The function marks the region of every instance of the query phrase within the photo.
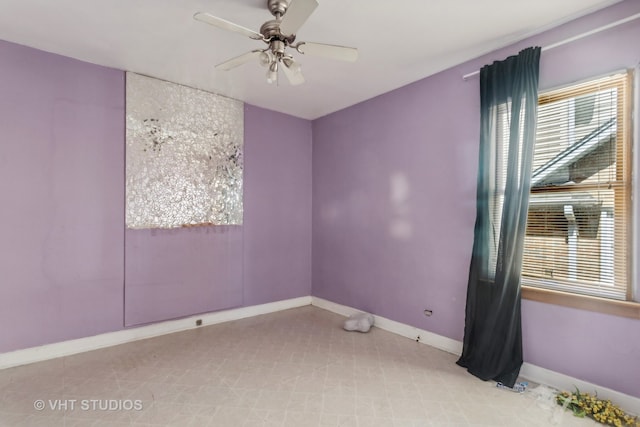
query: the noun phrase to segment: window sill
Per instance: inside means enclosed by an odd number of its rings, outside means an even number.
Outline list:
[[[640,303],[629,301],[620,301],[590,296],[576,294],[527,286],[522,285],[522,298],[535,301],[591,311],[636,319],[640,319]]]

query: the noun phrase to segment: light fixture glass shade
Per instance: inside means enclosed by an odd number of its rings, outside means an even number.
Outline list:
[[[302,74],[300,73],[302,72],[300,63],[296,62],[293,58],[285,58],[283,59],[284,65],[285,67],[289,69],[292,73],[292,74],[297,76]]]
[[[304,77],[302,74],[301,65],[297,62],[291,57],[286,57],[282,59],[283,68],[282,69],[286,77],[290,84],[294,86],[304,83]]]
[[[277,83],[278,77],[278,63],[274,61],[270,65],[266,75],[267,76],[267,80],[268,84]]]
[[[265,51],[261,52],[258,58],[260,65],[264,67],[268,67],[273,61],[273,57],[271,53],[268,51]]]

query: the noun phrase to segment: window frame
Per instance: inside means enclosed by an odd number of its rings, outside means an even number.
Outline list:
[[[629,180],[630,186],[625,195],[628,199],[626,216],[628,220],[627,229],[626,250],[627,263],[626,268],[627,281],[626,300],[620,300],[535,286],[530,284],[533,280],[522,277],[522,297],[531,300],[620,316],[640,319],[640,303],[633,300],[636,295],[636,263],[632,255],[636,247],[635,226],[638,219],[633,208],[637,200],[638,188],[636,169],[638,165],[638,154],[635,149],[637,142],[637,123],[634,116],[634,105],[637,105],[639,94],[638,82],[639,78],[637,69],[627,69],[609,73],[604,76],[593,77],[580,82],[576,82],[541,92],[540,99],[548,93],[616,74],[626,73],[627,90],[625,94],[623,115],[626,121],[624,128],[624,168],[629,171]]]

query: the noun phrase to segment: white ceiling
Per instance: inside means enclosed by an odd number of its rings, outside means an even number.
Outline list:
[[[0,0],[0,39],[6,40],[98,64],[148,75],[229,96],[258,106],[308,119],[314,119],[394,89],[561,23],[617,2],[612,0],[406,0],[393,2],[378,0],[319,0],[320,5],[297,34],[297,41],[309,41],[358,47],[360,56],[356,63],[346,63],[296,54],[303,67],[306,83],[292,88],[283,77],[279,87],[266,84],[265,71],[256,61],[227,72],[214,70],[214,65],[251,50],[264,47],[263,43],[195,21],[192,17],[195,12],[204,11],[257,31],[263,22],[272,18],[266,7],[267,0]]]

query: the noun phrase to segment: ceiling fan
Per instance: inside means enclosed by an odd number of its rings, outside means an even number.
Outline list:
[[[287,50],[287,48],[295,49],[298,53],[351,62],[356,61],[359,52],[355,48],[311,42],[299,42],[294,44],[297,32],[310,16],[318,5],[318,0],[267,0],[267,8],[275,18],[264,23],[258,32],[204,12],[199,12],[194,15],[194,19],[217,27],[226,30],[235,32],[266,43],[267,47],[263,49],[256,49],[218,64],[215,68],[227,71],[246,63],[256,58],[262,66],[267,67],[267,83],[278,83],[278,72],[281,68],[291,85],[298,85],[304,83],[304,78],[301,71],[301,66]]]

